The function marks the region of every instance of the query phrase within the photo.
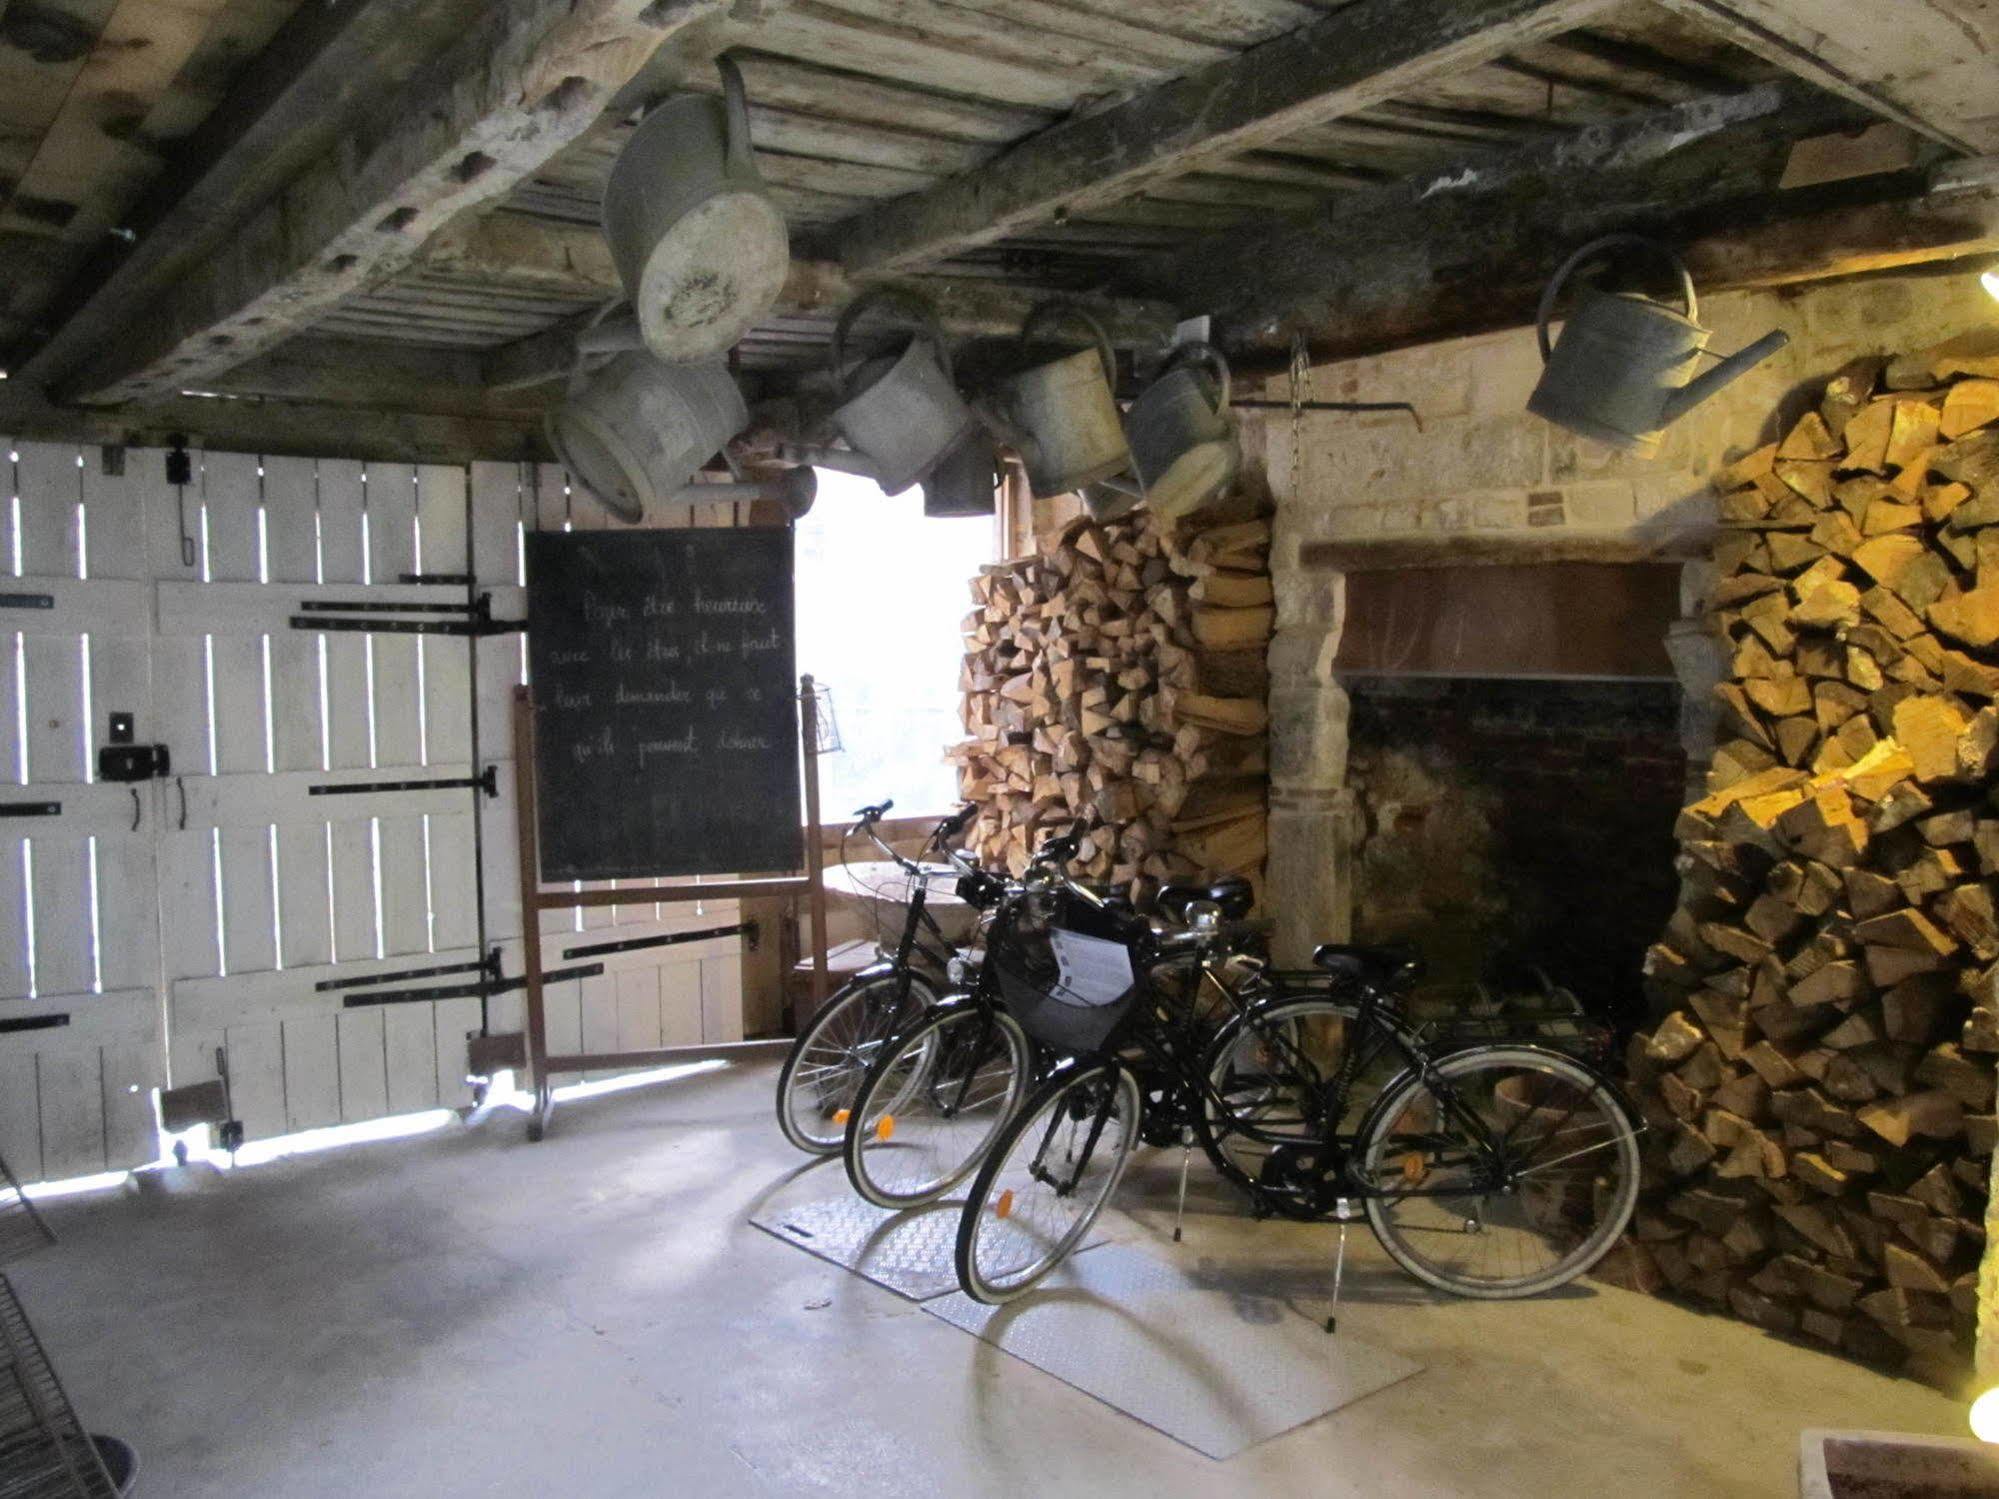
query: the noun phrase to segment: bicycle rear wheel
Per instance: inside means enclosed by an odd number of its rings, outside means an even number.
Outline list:
[[[1636,1125],[1625,1103],[1604,1080],[1563,1054],[1529,1046],[1496,1045],[1460,1052],[1435,1064],[1428,1078],[1408,1073],[1385,1093],[1366,1125],[1357,1155],[1357,1173],[1368,1186],[1367,1215],[1383,1247],[1413,1276],[1441,1289],[1476,1299],[1508,1299],[1542,1293],[1575,1279],[1594,1265],[1623,1232],[1635,1207],[1641,1170]]]
[[[1023,1108],[986,1156],[961,1215],[956,1246],[956,1264],[961,1286],[970,1297],[985,1304],[999,1304],[1024,1294],[1054,1269],[1079,1245],[1120,1181],[1142,1128],[1142,1106],[1135,1074],[1113,1061],[1056,1074]]]
[[[849,1181],[864,1199],[879,1207],[901,1209],[929,1202],[943,1195],[977,1165],[1028,1089],[1032,1059],[1027,1039],[1010,1015],[967,1001],[939,1006],[893,1040],[871,1068],[854,1103],[842,1146]]]
[[[828,1000],[797,1038],[778,1076],[776,1107],[781,1130],[790,1144],[807,1153],[829,1155],[840,1150],[847,1120],[869,1068],[889,1038],[938,1001],[934,986],[922,976],[880,973],[851,982]]]

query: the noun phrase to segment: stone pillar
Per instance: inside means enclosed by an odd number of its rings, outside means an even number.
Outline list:
[[[1351,926],[1354,836],[1352,795],[1347,783],[1349,698],[1331,675],[1344,620],[1344,574],[1304,573],[1294,565],[1273,568],[1280,627],[1270,650],[1270,800],[1267,904],[1275,919],[1274,956],[1281,965],[1300,965],[1317,942],[1347,939]]]

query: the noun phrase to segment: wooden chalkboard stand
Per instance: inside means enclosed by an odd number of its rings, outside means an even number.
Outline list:
[[[801,678],[799,698],[806,820],[804,873],[705,883],[675,883],[593,890],[544,890],[541,885],[536,791],[535,708],[530,687],[514,688],[514,740],[517,787],[516,807],[523,923],[528,1062],[536,1100],[527,1130],[530,1140],[542,1139],[553,1110],[553,1075],[566,1072],[660,1066],[705,1059],[751,1058],[788,1048],[789,1042],[741,1042],[605,1053],[550,1054],[548,1048],[540,915],[545,911],[598,906],[800,895],[807,897],[813,947],[815,1000],[824,1001],[828,982],[826,893],[824,889],[818,776],[816,706],[810,675]]]

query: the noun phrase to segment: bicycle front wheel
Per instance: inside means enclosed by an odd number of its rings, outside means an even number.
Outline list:
[[[1140,1135],[1143,1106],[1133,1072],[1109,1061],[1056,1074],[1009,1125],[981,1167],[960,1218],[955,1260],[962,1289],[979,1303],[999,1304],[1024,1294],[1060,1264],[1082,1240],[1117,1187]]]
[[[1567,1283],[1589,1270],[1622,1234],[1635,1208],[1640,1172],[1638,1129],[1627,1107],[1607,1082],[1560,1052],[1501,1044],[1460,1052],[1437,1063],[1426,1078],[1410,1072],[1383,1095],[1367,1125],[1357,1158],[1370,1224],[1388,1253],[1419,1281],[1477,1300],[1534,1296]]]
[[[784,1136],[794,1147],[811,1154],[830,1155],[840,1150],[847,1120],[868,1070],[891,1036],[938,1002],[931,982],[915,974],[882,973],[856,980],[831,997],[796,1040],[781,1069],[777,1084],[777,1118]]]
[[[967,1001],[940,1006],[894,1039],[872,1067],[856,1099],[844,1138],[843,1153],[849,1180],[862,1198],[879,1207],[903,1210],[941,1197],[979,1163],[1027,1090],[1032,1062],[1029,1044],[1017,1023],[1007,1014]]]

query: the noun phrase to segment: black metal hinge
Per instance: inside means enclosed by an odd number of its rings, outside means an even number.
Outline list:
[[[308,787],[308,794],[313,796],[418,792],[452,789],[479,789],[492,799],[499,796],[496,765],[490,765],[474,776],[393,781],[324,783]]]
[[[748,921],[729,926],[576,946],[563,949],[563,958],[568,959],[590,957],[719,939],[741,934],[746,937],[746,945],[753,951],[757,949],[760,933],[757,921]]]
[[[482,594],[470,604],[438,602],[399,603],[377,600],[335,601],[303,601],[299,606],[302,612],[289,618],[290,629],[310,631],[421,634],[459,636],[491,636],[526,628],[526,620],[497,620],[491,616],[491,594]],[[389,614],[464,614],[463,620],[438,620],[374,617]]]

